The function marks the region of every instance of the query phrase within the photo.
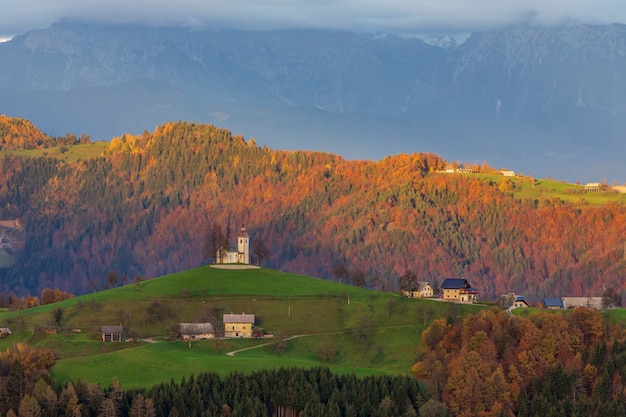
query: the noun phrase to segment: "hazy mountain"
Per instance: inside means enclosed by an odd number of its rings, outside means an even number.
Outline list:
[[[228,30],[91,25],[62,21],[47,29],[29,32],[0,45],[0,113],[28,118],[49,134],[86,133],[97,139],[150,130],[160,122],[182,119],[214,124],[257,139],[260,143],[279,148],[328,150],[352,158],[379,158],[399,152],[432,151],[451,159],[488,163],[540,176],[586,181],[603,179],[626,181],[625,151],[626,111],[626,27],[622,25],[549,27],[515,26],[492,32],[476,33],[456,48],[442,37],[430,39],[432,46],[419,39],[333,31],[293,30],[260,32]]]

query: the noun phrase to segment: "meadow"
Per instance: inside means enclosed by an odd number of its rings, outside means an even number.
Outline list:
[[[491,181],[499,185],[500,189],[503,191],[512,193],[515,197],[521,199],[543,201],[553,199],[557,199],[578,204],[601,205],[609,203],[615,203],[626,204],[626,194],[608,189],[608,190],[593,192],[585,191],[584,184],[576,184],[555,180],[550,178],[538,179],[524,176],[506,177],[499,174],[462,174],[464,175],[475,176],[486,181]]]
[[[125,388],[144,387],[206,371],[213,371],[223,375],[236,371],[245,372],[278,367],[311,367],[324,365],[341,374],[350,373],[360,376],[382,374],[410,374],[421,332],[435,318],[462,315],[486,307],[445,303],[434,300],[407,299],[398,294],[364,289],[339,283],[266,269],[224,270],[204,266],[199,268],[94,293],[52,304],[21,311],[0,311],[0,327],[8,326],[14,331],[11,336],[0,340],[0,349],[5,349],[19,342],[53,350],[58,358],[51,374],[60,382],[80,379],[108,386],[115,376]],[[176,323],[214,319],[231,312],[255,314],[256,326],[262,328],[265,335],[256,339],[226,339],[186,342],[174,339]],[[103,343],[100,339],[100,326],[122,324],[130,341],[119,343]],[[55,329],[53,310],[63,309],[62,325],[57,334],[46,334],[45,329]],[[278,341],[285,344],[284,352],[277,352],[269,347]],[[256,346],[231,356],[226,353]]]

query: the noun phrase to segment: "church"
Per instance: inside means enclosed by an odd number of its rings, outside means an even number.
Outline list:
[[[249,248],[249,236],[244,225],[243,224],[238,235],[237,251],[227,251],[222,248],[219,249],[216,255],[216,263],[221,264],[232,264],[237,263],[248,264],[250,263]]]

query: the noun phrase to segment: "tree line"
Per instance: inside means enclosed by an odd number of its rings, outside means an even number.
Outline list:
[[[426,400],[416,379],[408,376],[374,376],[358,378],[353,375],[339,375],[331,373],[327,368],[284,368],[247,373],[236,372],[221,378],[216,373],[206,373],[160,384],[148,389],[123,389],[116,378],[107,388],[84,381],[70,381],[60,384],[51,378],[48,372],[54,357],[50,351],[33,349],[20,344],[14,350],[0,353],[0,416],[25,416],[48,417],[67,416],[120,417],[174,417],[178,416],[237,417],[265,416],[298,417],[378,417],[416,417]]]

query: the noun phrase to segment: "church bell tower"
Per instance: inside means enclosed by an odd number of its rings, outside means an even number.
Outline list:
[[[250,263],[249,258],[250,260],[249,253],[249,236],[246,230],[245,225],[242,225],[241,229],[238,236],[238,263],[248,264]]]

